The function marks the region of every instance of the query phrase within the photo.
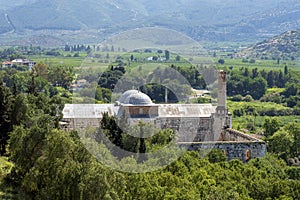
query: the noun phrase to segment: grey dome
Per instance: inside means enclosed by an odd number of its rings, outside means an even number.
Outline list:
[[[123,93],[121,96],[118,101],[123,104],[128,104],[129,102],[129,96],[133,95],[131,94],[139,93],[139,91],[137,90],[132,90],[134,89],[130,90],[129,90]]]
[[[128,103],[134,105],[144,105],[153,104],[152,101],[149,96],[141,92],[136,93],[132,94],[128,97]]]

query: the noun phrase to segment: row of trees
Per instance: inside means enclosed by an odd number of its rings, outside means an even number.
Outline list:
[[[256,74],[264,74],[264,71],[258,72],[256,73],[256,70],[253,70],[252,75],[245,76],[245,72],[249,70],[240,70],[238,74],[238,72],[230,73],[233,74],[229,77],[228,86],[228,94],[232,95],[236,94],[236,89],[239,94],[229,98],[233,101],[253,101],[254,99],[258,99],[262,102],[273,102],[277,104],[282,104],[277,108],[269,106],[268,108],[264,108],[264,110],[258,110],[248,105],[245,105],[244,108],[235,108],[233,112],[235,116],[241,116],[247,114],[250,107],[251,107],[252,111],[251,115],[272,116],[295,115],[299,115],[300,107],[299,99],[300,89],[300,85],[298,72],[289,73],[286,67],[285,69],[282,82],[279,81],[284,88],[279,90],[275,88],[273,92],[271,91],[265,94],[268,83],[261,75],[259,75],[255,78],[253,78],[253,73]],[[281,74],[281,71],[276,73],[276,72],[271,70],[268,74]],[[261,82],[256,82],[258,78]],[[261,87],[258,86],[261,85]]]
[[[168,102],[177,102],[181,100],[185,101],[187,97],[190,93],[188,86],[191,83],[187,82],[190,80],[194,85],[197,84],[205,86],[205,82],[196,69],[192,67],[189,71],[178,67],[182,73],[174,70],[175,66],[163,68],[158,67],[150,73],[146,74],[140,67],[136,72],[130,73],[125,74],[126,71],[124,67],[119,66],[117,67],[111,67],[100,76],[98,84],[99,84],[100,88],[104,88],[113,91],[116,85],[120,87],[127,86],[135,87],[136,88],[150,96],[155,102],[165,102],[165,93],[167,87]]]
[[[5,48],[2,50],[0,50],[0,59],[5,60],[12,60],[18,58],[26,58],[23,56],[28,55],[37,55],[41,54],[44,50],[40,47],[39,46],[35,47],[31,46],[21,46],[19,47],[15,47]]]
[[[267,72],[264,70],[259,71],[256,67],[250,72],[248,68],[241,68],[238,70],[233,70],[229,72],[229,79],[227,83],[228,88],[227,92],[229,96],[233,96],[238,94],[243,96],[250,95],[255,99],[259,99],[266,93],[266,89],[269,88],[276,87],[280,88],[284,88],[286,83],[290,80],[290,75],[289,75],[287,67],[285,67],[284,72],[271,70]]]
[[[185,67],[176,66],[172,64],[170,67],[180,73],[189,83],[193,88],[202,89],[206,89],[208,83],[206,83],[200,71],[195,66]]]
[[[251,90],[258,90],[255,88],[251,87],[251,80],[254,80],[258,78],[262,78],[266,81],[265,88],[271,88],[275,87],[280,88],[285,88],[285,91],[281,93],[285,98],[289,98],[291,96],[295,96],[300,88],[299,79],[299,73],[295,71],[289,72],[286,66],[283,73],[280,69],[279,71],[271,70],[267,72],[264,70],[258,71],[258,68],[252,69],[251,74],[247,68],[241,68],[238,70],[233,70],[229,72],[229,76],[228,87],[231,89],[228,89],[228,95],[231,96],[238,94],[243,95],[251,92]],[[257,89],[263,91],[263,88]]]
[[[64,51],[69,52],[91,52],[92,48],[91,49],[90,45],[82,45],[76,44],[78,45],[66,45],[65,44]]]
[[[51,92],[53,89],[53,87],[61,87],[67,90],[69,89],[72,82],[75,76],[75,73],[73,67],[61,66],[55,66],[49,67],[48,65],[41,63],[37,63],[33,68],[31,72],[25,71],[26,72],[19,71],[13,68],[12,69],[8,68],[2,71],[2,76],[3,80],[8,87],[15,93],[21,93],[28,92],[30,85],[34,84],[36,88],[37,92]]]
[[[267,86],[267,82],[261,77],[259,77],[252,79],[248,77],[244,77],[240,75],[232,75],[227,83],[227,93],[230,97],[231,96],[239,94],[243,96],[250,95],[256,100],[261,98],[266,92]]]

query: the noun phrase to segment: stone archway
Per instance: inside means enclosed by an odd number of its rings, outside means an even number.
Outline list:
[[[251,152],[248,148],[246,151],[245,158],[246,162],[247,161],[251,159]]]
[[[223,150],[223,153],[226,157],[227,155],[227,154],[226,150]]]

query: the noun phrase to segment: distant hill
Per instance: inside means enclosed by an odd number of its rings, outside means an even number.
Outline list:
[[[8,42],[5,44],[9,45],[13,45],[17,43],[22,46],[28,46],[32,45],[35,46],[44,46],[53,47],[62,46],[66,44],[66,42],[56,37],[55,37],[48,35],[37,35],[39,36],[34,36],[28,37],[15,41]]]
[[[260,39],[294,29],[300,29],[300,2],[296,0],[212,0],[150,0],[69,0],[0,0],[0,34],[4,34],[11,33],[15,36],[25,36],[32,31],[41,31],[47,35],[47,31],[55,32],[70,31],[79,35],[89,31],[92,43],[93,37],[93,33],[97,34],[100,30],[103,38],[112,33],[116,33],[133,28],[149,27],[158,26],[173,29],[184,33],[197,40],[222,41],[256,41]],[[59,37],[69,43],[71,38],[64,38],[66,34],[58,34],[54,35]],[[75,36],[77,41],[80,37]]]
[[[239,56],[246,57],[271,58],[281,58],[294,59],[298,57],[299,59],[300,55],[300,30],[295,30],[297,31],[288,31],[282,34],[263,41],[256,44],[248,48],[243,50],[242,52],[238,53]]]

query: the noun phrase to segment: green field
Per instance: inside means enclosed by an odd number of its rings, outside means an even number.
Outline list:
[[[255,126],[255,130],[252,131],[250,130],[251,133],[262,134],[263,132],[263,128],[264,120],[269,117],[267,116],[251,116],[247,115],[245,116],[237,117],[233,117],[232,121],[233,125],[234,130],[235,129],[244,131],[247,130],[247,126]],[[289,116],[276,116],[272,118],[278,118],[281,123],[282,127],[283,126],[288,123],[293,122],[299,123],[300,121],[300,116],[296,116],[293,115]]]
[[[219,58],[213,58],[214,63],[217,63],[218,68],[228,68],[231,66],[235,69],[243,67],[245,68],[246,67],[251,69],[256,68],[257,68],[260,70],[264,69],[265,70],[267,71],[272,70],[277,70],[281,69],[283,70],[285,66],[288,66],[288,68],[296,71],[300,71],[300,61],[294,61],[288,60],[280,61],[279,65],[277,62],[277,60],[255,60],[255,62],[254,63],[250,63],[250,59],[248,59],[248,62],[243,62],[243,59],[239,58],[226,58],[224,59],[225,63],[222,65],[218,63]]]
[[[77,67],[82,65],[81,64],[85,58],[86,57],[80,56],[82,57],[64,57],[62,56],[58,57],[50,56],[46,56],[42,55],[44,56],[32,56],[28,58],[38,63],[44,63],[50,66],[61,66],[61,65]]]
[[[147,59],[153,56],[163,57],[165,53],[158,53],[155,50],[149,53],[139,52],[94,52],[92,56],[88,56],[84,53],[80,53],[79,57],[73,57],[73,53],[69,58],[65,52],[66,55],[57,57],[51,56],[40,55],[30,56],[29,59],[47,64],[50,66],[58,66],[63,65],[72,66],[76,68],[82,67],[101,68],[105,68],[111,64],[117,64],[117,62],[121,57],[122,62],[128,66],[135,67],[141,64],[149,62]],[[290,70],[300,71],[300,61],[282,60],[278,65],[277,60],[261,60],[257,59],[254,63],[250,63],[250,58],[247,63],[240,58],[221,58],[226,62],[222,65],[218,63],[219,57],[209,57],[185,56],[180,56],[180,61],[176,61],[177,54],[172,54],[171,52],[169,61],[152,61],[150,62],[170,65],[173,63],[184,67],[188,67],[194,64],[203,63],[216,66],[220,69],[238,69],[242,67],[246,67],[250,69],[257,68],[261,71],[263,69],[267,71],[272,70],[283,70],[286,65]],[[131,55],[133,56],[135,60],[132,63],[130,59]]]
[[[246,107],[250,107],[254,108],[257,112],[268,109],[281,110],[289,109],[289,108],[284,106],[280,104],[277,104],[273,102],[259,102],[261,101],[244,102],[245,101],[236,102],[228,100],[227,99],[227,104],[230,112],[234,111],[232,110],[240,109]]]
[[[236,110],[242,109],[250,111],[251,112],[249,113],[244,113],[244,115],[240,116],[234,116],[234,114],[233,115],[233,128],[236,129],[251,129],[253,130],[249,130],[253,133],[257,133],[261,132],[264,121],[265,117],[266,118],[270,116],[260,116],[259,113],[269,111],[274,111],[274,114],[275,113],[279,111],[283,113],[285,112],[290,114],[291,110],[292,109],[281,104],[277,104],[272,102],[262,102],[258,101],[246,102],[235,102],[228,100],[227,99],[227,103],[229,111],[229,112],[234,113],[233,111]],[[278,119],[282,122],[282,126],[283,125],[289,122],[299,122],[300,120],[300,116],[288,115],[285,115],[281,116],[273,116]],[[254,111],[254,115],[252,111]]]

